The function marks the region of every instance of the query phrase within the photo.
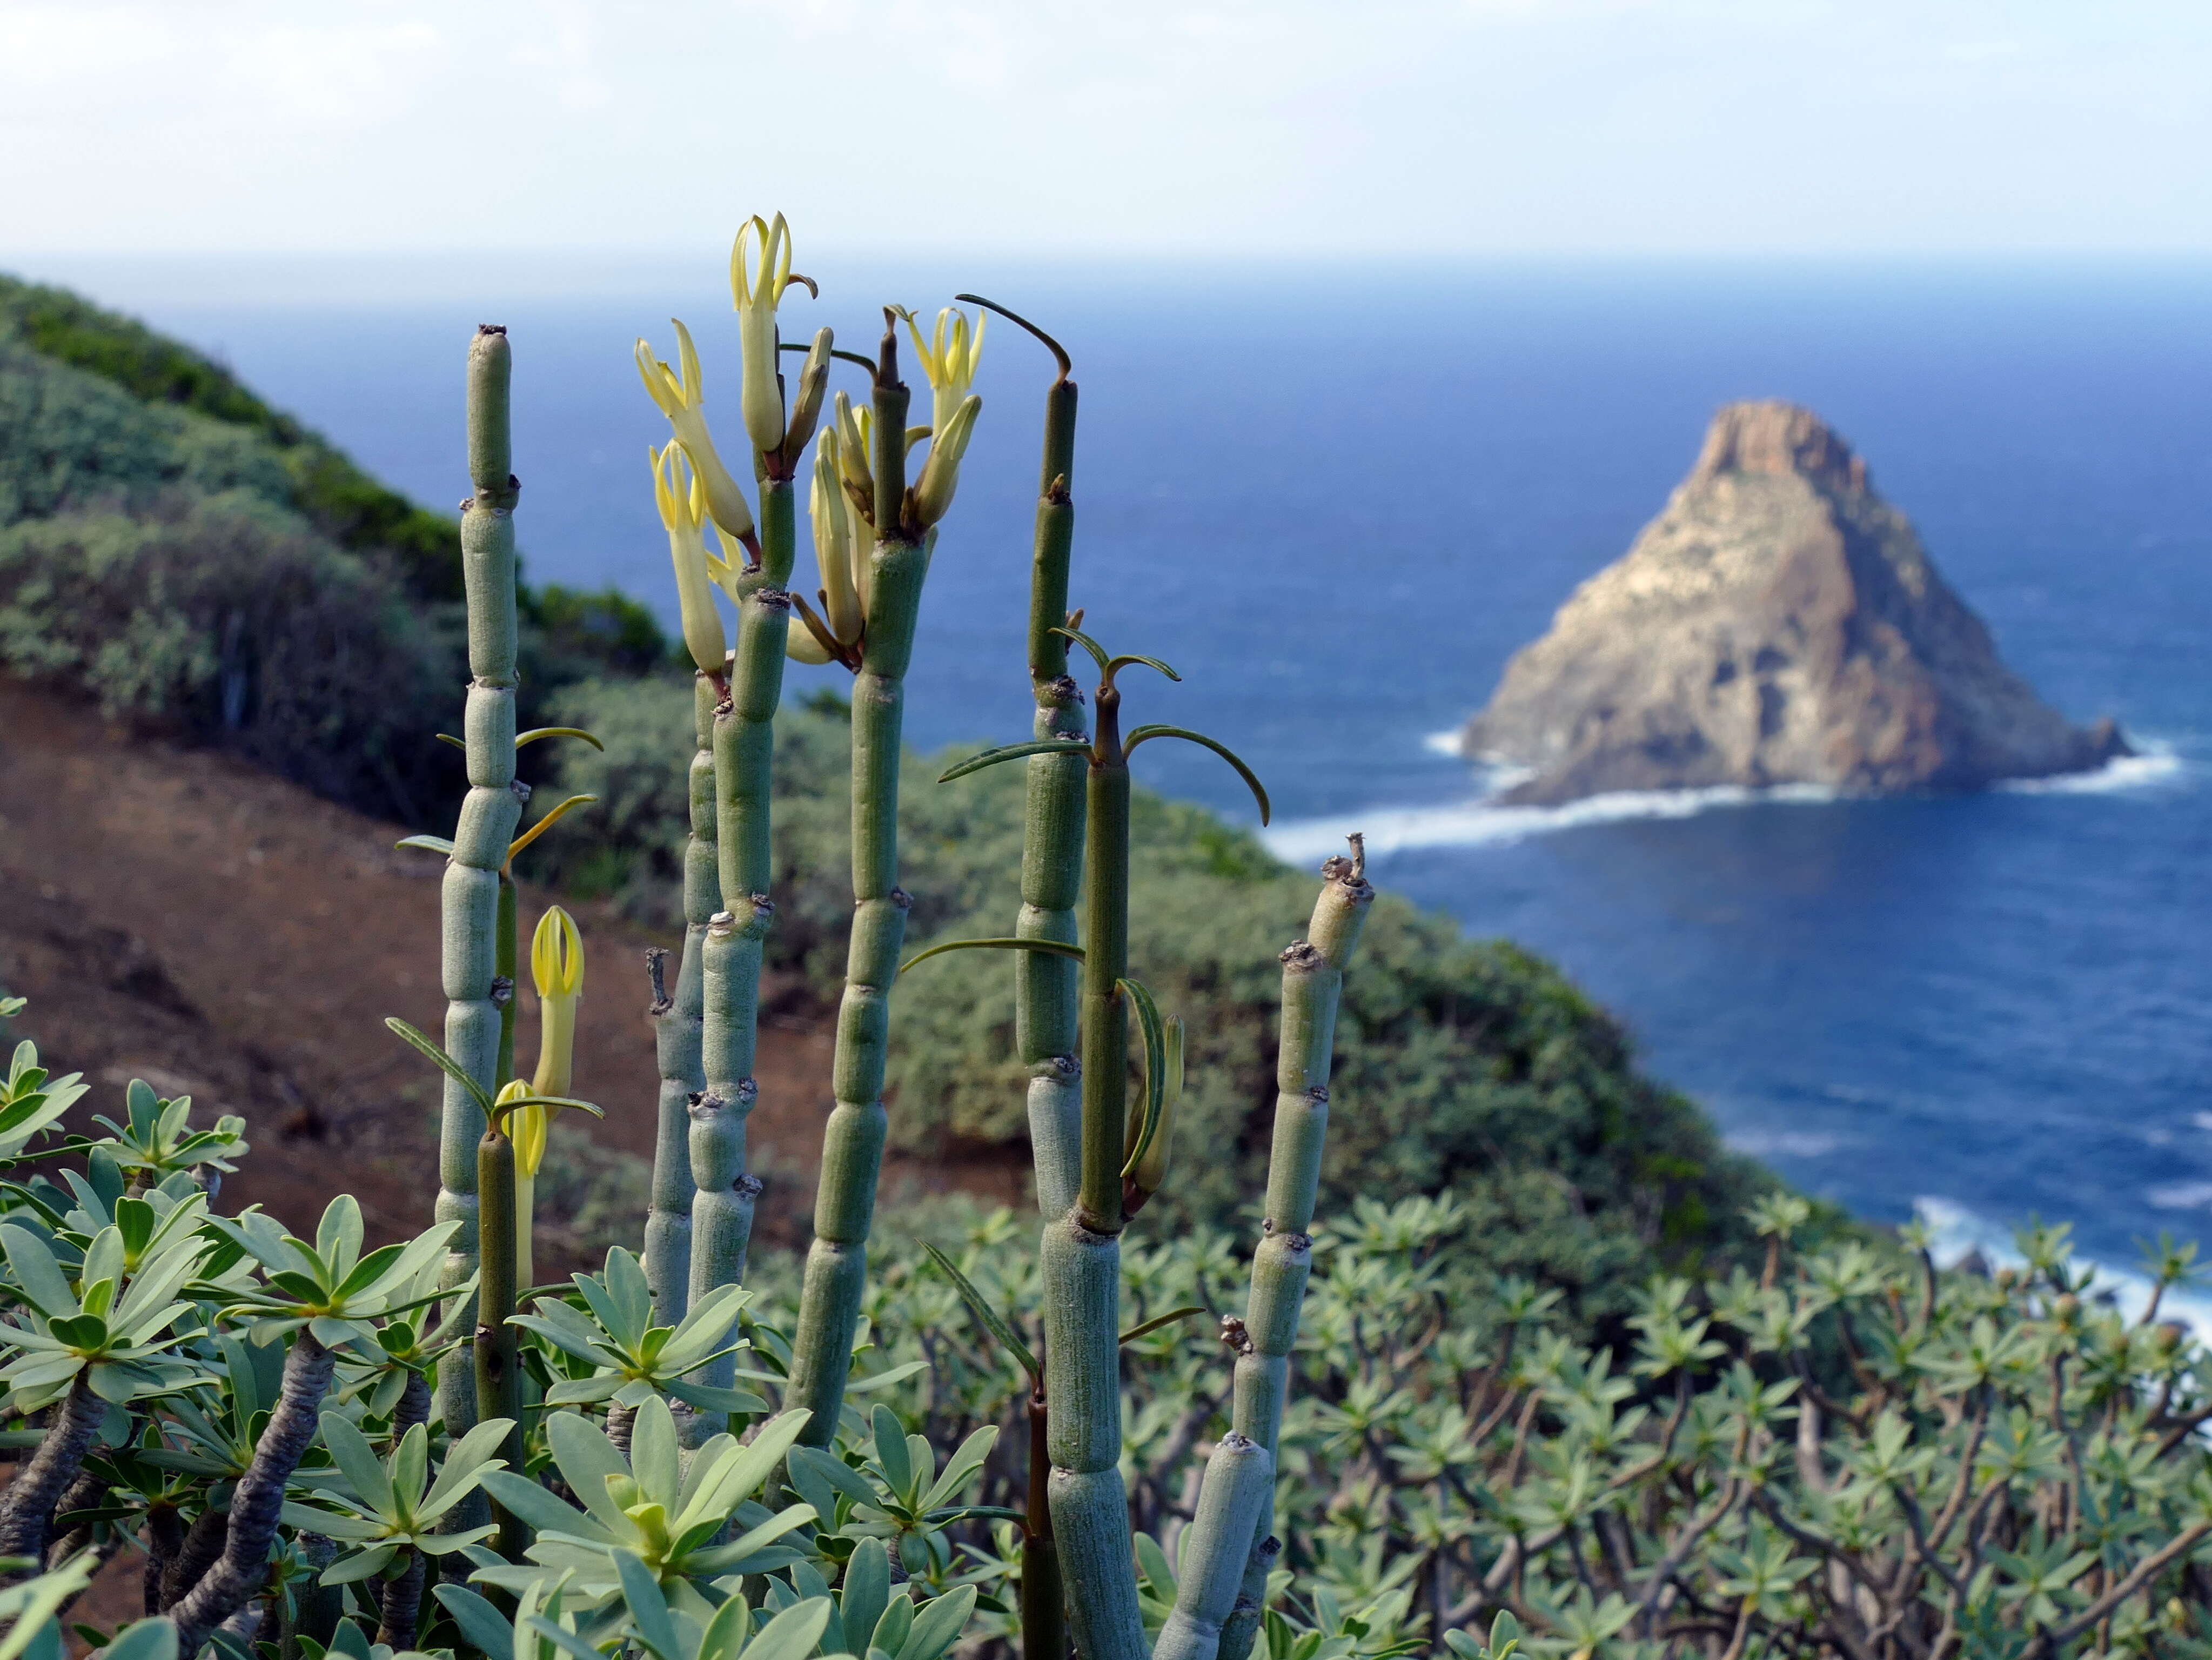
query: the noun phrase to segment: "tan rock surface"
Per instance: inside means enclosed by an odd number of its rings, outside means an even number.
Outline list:
[[[1463,752],[1534,769],[1508,800],[1553,803],[1613,790],[1819,783],[1856,794],[1977,787],[1998,779],[2089,769],[2128,750],[2111,722],[2080,729],[2049,707],[1999,659],[1987,629],[1936,571],[1908,520],[1874,491],[1864,462],[1811,411],[1782,402],[1732,404],[1716,417],[1694,469],[1622,558],[1582,585],[1557,614],[1549,633],[1514,656],[1489,704],[1462,731]]]

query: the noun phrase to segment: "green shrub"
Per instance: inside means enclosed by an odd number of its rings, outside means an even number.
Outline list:
[[[292,516],[241,490],[211,496],[172,496],[142,515],[88,509],[0,528],[0,664],[25,677],[82,690],[109,717],[159,723],[198,741],[230,750],[338,800],[415,817],[459,771],[433,735],[453,700],[456,616],[450,609],[424,614],[377,568],[328,544]]]
[[[0,339],[12,333],[40,358],[118,391],[123,399],[155,413],[201,417],[204,423],[222,427],[276,465],[276,499],[301,511],[325,535],[353,551],[377,551],[391,562],[410,592],[425,600],[457,601],[462,597],[458,529],[453,518],[427,510],[380,483],[317,434],[262,401],[222,365],[129,318],[105,310],[64,289],[0,277]],[[0,523],[12,517],[0,499]]]
[[[1738,1215],[1772,1180],[1727,1150],[1694,1104],[1636,1073],[1625,1034],[1552,967],[1509,943],[1465,940],[1454,922],[1387,897],[1375,904],[1340,1021],[1325,1207],[1376,1192],[1456,1193],[1466,1206],[1468,1273],[1521,1272],[1571,1292],[1580,1317],[1617,1318],[1654,1263],[1724,1262],[1746,1246]],[[1296,936],[1311,904],[1310,879],[1281,866],[1253,836],[1199,808],[1137,792],[1132,958],[1163,1002],[1186,1016],[1189,1077],[1173,1177],[1156,1203],[1171,1215],[1222,1220],[1261,1186],[1273,1084],[1281,942]],[[654,681],[580,684],[555,700],[558,717],[599,735],[605,752],[571,748],[561,759],[560,789],[599,795],[592,836],[544,844],[541,874],[617,897],[641,921],[674,927],[685,820],[679,761],[693,746],[688,688]],[[966,952],[933,960],[901,983],[890,1094],[894,1140],[907,1146],[1023,1140],[1022,1072],[1012,1054],[1012,964],[1003,953]],[[803,977],[826,1005],[837,982],[849,908],[846,722],[834,698],[822,695],[778,721],[775,834],[778,908],[770,960]],[[1017,903],[1024,787],[1018,769],[1000,768],[940,786],[943,757],[909,757],[902,784],[902,885],[914,897],[908,946],[1001,933]]]
[[[165,492],[245,490],[276,506],[289,505],[290,481],[281,457],[251,433],[184,410],[143,404],[100,379],[51,362],[0,337],[0,525],[97,505],[142,507]]]

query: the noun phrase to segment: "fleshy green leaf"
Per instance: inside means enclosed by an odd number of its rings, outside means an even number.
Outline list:
[[[938,779],[939,783],[949,782],[1001,763],[1037,755],[1055,754],[1091,755],[1089,742],[1062,739],[1036,739],[984,751],[950,768]]]
[[[933,1243],[925,1241],[922,1247],[930,1258],[951,1280],[957,1291],[980,1323],[1007,1353],[1016,1359],[1034,1381],[1040,1377],[1042,1369],[1037,1359],[945,1251]]]
[[[976,949],[1038,952],[1082,962],[1085,953],[1081,946],[1051,939],[995,937],[941,942],[915,955],[899,966],[898,974],[902,976],[917,964],[930,958],[955,950]]]
[[[1139,727],[1128,734],[1122,747],[1125,757],[1143,743],[1154,737],[1173,737],[1193,742],[1216,753],[1228,762],[1245,782],[1255,798],[1263,826],[1270,821],[1271,807],[1267,794],[1255,774],[1242,758],[1217,740],[1190,730],[1167,725],[1155,724]]]

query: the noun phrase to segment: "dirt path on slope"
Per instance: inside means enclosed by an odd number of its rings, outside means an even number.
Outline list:
[[[246,1116],[253,1150],[225,1189],[226,1201],[259,1202],[302,1228],[341,1188],[359,1196],[374,1235],[390,1238],[428,1225],[435,1192],[436,1076],[381,1024],[395,1014],[434,1034],[442,1027],[437,952],[440,859],[392,848],[403,830],[349,811],[232,758],[125,734],[55,696],[0,681],[0,988],[33,1000],[15,1025],[56,1071],[82,1071],[94,1089],[72,1116],[120,1116],[123,1084],[143,1076],[165,1096],[191,1094],[197,1119],[228,1110]],[[674,946],[598,904],[571,904],[586,939],[587,976],[578,1025],[575,1091],[608,1112],[589,1132],[599,1143],[651,1158],[657,1078],[643,953],[649,945]],[[829,1023],[799,1005],[794,987],[769,985],[759,1055],[760,1104],[750,1122],[755,1166],[768,1176],[759,1236],[770,1243],[802,1244],[807,1234],[832,1046]],[[1017,1162],[996,1153],[965,1158],[889,1160],[885,1194],[961,1189],[1016,1203],[1023,1181]],[[517,1051],[535,1055],[534,998],[525,990]],[[526,885],[521,895],[525,937],[550,896]]]

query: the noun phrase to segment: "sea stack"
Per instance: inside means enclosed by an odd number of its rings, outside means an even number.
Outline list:
[[[1999,780],[2088,770],[2130,751],[2110,720],[2079,728],[2048,706],[1999,659],[1987,629],[1936,572],[1907,519],[1875,493],[1864,462],[1811,410],[1771,401],[1731,404],[1715,417],[1694,468],[1624,556],[1583,584],[1558,612],[1548,633],[1513,656],[1491,702],[1462,732],[1462,752],[1532,769],[1505,800],[1546,805],[1613,791],[1813,782],[1854,794],[1973,789]]]

